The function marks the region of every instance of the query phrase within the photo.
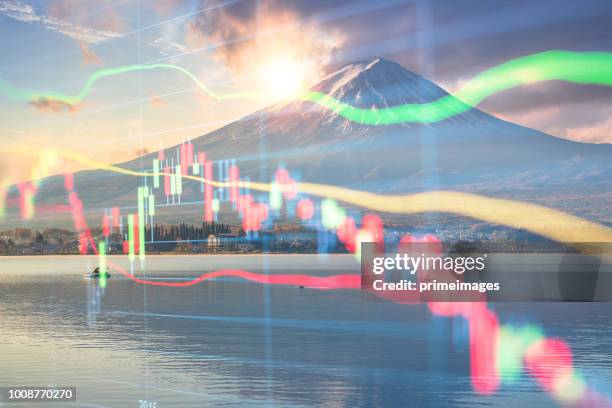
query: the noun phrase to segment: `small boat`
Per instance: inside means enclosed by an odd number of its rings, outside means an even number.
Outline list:
[[[83,274],[83,275],[94,279],[101,278],[110,278],[111,276],[109,272],[105,271],[101,272],[98,266],[92,272]]]

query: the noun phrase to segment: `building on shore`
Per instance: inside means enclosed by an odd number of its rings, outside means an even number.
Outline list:
[[[234,251],[237,249],[239,238],[236,234],[212,234],[208,236],[208,252],[217,252]]]

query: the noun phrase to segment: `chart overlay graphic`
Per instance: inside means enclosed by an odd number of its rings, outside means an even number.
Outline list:
[[[5,109],[0,169],[0,305],[0,350],[11,356],[7,370],[0,369],[0,391],[9,380],[19,384],[74,384],[83,406],[336,406],[546,406],[612,408],[608,314],[610,250],[612,239],[612,110],[612,50],[608,44],[612,3],[555,1],[494,3],[483,0],[389,0],[339,1],[211,0],[139,2],[0,0],[0,29],[5,32],[0,71],[0,102]]]

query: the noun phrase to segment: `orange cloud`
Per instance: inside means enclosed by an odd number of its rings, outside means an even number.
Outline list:
[[[145,155],[149,153],[149,150],[146,148],[140,148],[135,151],[135,154],[137,157]]]
[[[77,107],[68,103],[54,99],[43,98],[39,98],[29,102],[29,104],[42,111],[49,112],[64,112],[62,111],[77,112]]]
[[[88,65],[102,65],[103,63],[96,53],[84,42],[80,40],[79,45],[82,54],[83,64]]]
[[[612,143],[612,117],[604,121],[590,126],[586,126],[575,128],[567,129],[567,137],[573,140],[592,143]]]
[[[253,73],[263,61],[268,61],[280,55],[302,62],[311,61],[313,75],[318,76],[322,67],[329,61],[336,50],[344,41],[344,36],[338,31],[323,30],[317,23],[304,23],[298,12],[290,9],[284,3],[271,1],[257,6],[256,1],[249,5],[228,6],[215,9],[201,15],[195,20],[186,25],[185,40],[188,47],[193,49],[208,45],[215,45],[214,54],[217,59],[235,71]]]

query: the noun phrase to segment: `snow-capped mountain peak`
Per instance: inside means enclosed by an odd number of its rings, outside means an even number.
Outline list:
[[[445,91],[430,81],[406,69],[394,62],[380,58],[372,59],[349,64],[324,78],[321,82],[314,86],[312,90],[325,93],[344,102],[361,107],[374,108],[381,108],[408,103],[424,103],[433,101],[447,95]]]

